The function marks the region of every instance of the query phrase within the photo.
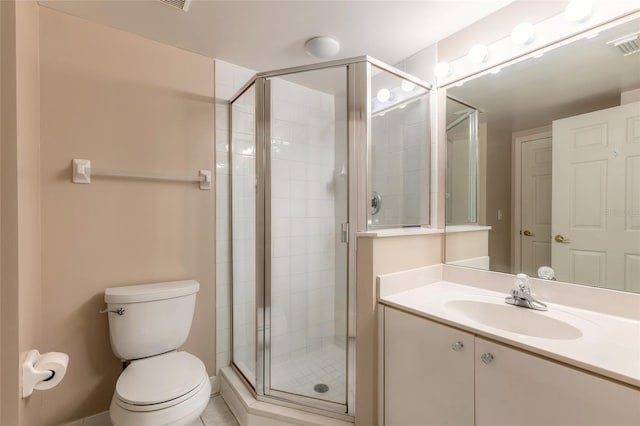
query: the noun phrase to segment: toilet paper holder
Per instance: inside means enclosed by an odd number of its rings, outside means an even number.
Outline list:
[[[29,350],[26,355],[22,367],[22,399],[27,398],[32,394],[34,389],[46,390],[55,386],[61,381],[65,374],[69,358],[67,354],[54,352],[43,354],[41,355],[38,350]],[[49,364],[55,365],[54,369],[49,368]]]

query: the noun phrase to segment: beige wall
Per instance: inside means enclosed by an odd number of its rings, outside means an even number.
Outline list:
[[[194,176],[198,169],[214,169],[214,125],[213,60],[52,11],[31,2],[2,2],[2,7],[2,277],[2,424],[19,424],[36,425],[57,424],[107,410],[121,366],[110,350],[106,315],[98,315],[105,287],[193,277],[202,283],[192,330],[185,349],[202,358],[211,374],[215,368],[214,261],[214,191],[200,191],[195,184],[171,183],[97,178],[89,186],[70,183],[70,159],[87,157],[97,167]],[[31,398],[18,403],[18,354],[32,348],[69,352],[71,365],[63,382],[53,390],[35,393]]]
[[[369,426],[378,424],[378,406],[377,402],[378,392],[378,346],[376,277],[380,275],[434,264],[441,263],[442,245],[442,234],[431,234],[427,235],[375,238],[361,237],[357,239],[357,245],[356,336],[356,426]]]
[[[484,231],[461,232],[452,232],[446,234],[445,249],[445,257],[447,262],[453,262],[485,256],[487,256],[488,240],[489,231]]]
[[[21,353],[31,348],[40,340],[41,274],[39,141],[40,137],[40,106],[38,26],[38,7],[35,2],[25,1],[18,2],[2,1],[2,10],[2,153],[0,157],[2,161],[2,310],[2,424],[38,424],[41,399],[37,396],[29,401],[18,400],[19,388],[18,367]]]

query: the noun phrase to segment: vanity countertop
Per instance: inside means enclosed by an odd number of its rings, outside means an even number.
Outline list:
[[[455,281],[456,273],[449,273],[453,267],[449,265],[436,265],[430,267],[378,277],[378,291],[380,303],[466,331],[470,333],[512,346],[640,388],[640,322],[637,317],[619,315],[556,303],[535,296],[536,282],[544,288],[543,294],[550,295],[549,286],[562,286],[567,284],[555,283],[541,284],[540,280],[532,280],[533,296],[548,304],[548,311],[539,311],[505,304],[504,300],[511,288],[511,277],[486,271],[480,272],[479,286],[469,284],[473,279],[473,271],[468,269],[458,276],[467,278]],[[488,274],[496,274],[496,283],[490,286],[484,285]],[[503,291],[496,291],[496,287],[501,287],[506,283]]]

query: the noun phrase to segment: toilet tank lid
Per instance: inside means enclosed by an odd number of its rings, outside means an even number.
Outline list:
[[[153,283],[109,288],[105,289],[104,299],[106,303],[133,303],[144,302],[174,298],[198,293],[200,284],[194,280],[177,281]]]

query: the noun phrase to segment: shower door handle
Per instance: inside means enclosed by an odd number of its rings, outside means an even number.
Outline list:
[[[344,223],[342,224],[341,225],[341,242],[344,243],[349,243],[349,225],[348,223]]]

